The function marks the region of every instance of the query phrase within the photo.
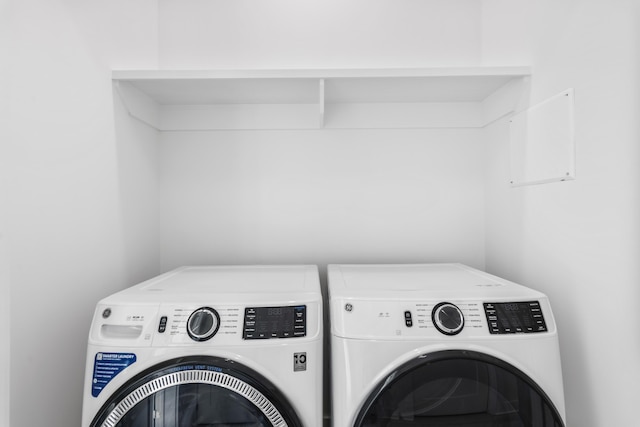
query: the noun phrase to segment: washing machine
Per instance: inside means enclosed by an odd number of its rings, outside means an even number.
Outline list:
[[[544,294],[460,264],[417,264],[413,265],[329,265],[328,282],[331,329],[332,421],[335,427],[368,427],[377,426],[556,427],[565,426],[565,408],[557,329],[548,299]]]
[[[323,315],[317,266],[212,266],[208,267],[183,267],[107,297],[98,303],[89,333],[82,420],[82,427],[120,427],[243,426],[306,427],[322,425],[322,335]]]

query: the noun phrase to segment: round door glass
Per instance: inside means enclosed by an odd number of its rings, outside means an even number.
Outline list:
[[[115,393],[99,412],[90,427],[222,427],[227,426],[250,427],[301,427],[300,421],[282,394],[260,374],[232,361],[208,357],[189,357],[175,360],[149,370],[137,376]]]
[[[164,389],[155,393],[136,404],[131,410],[126,413],[116,425],[118,427],[140,427],[163,426],[183,427],[202,426],[228,426],[269,427],[273,425],[255,405],[245,398],[223,388],[205,384],[185,384]]]
[[[520,371],[502,361],[479,353],[458,351],[445,351],[416,359],[399,369],[381,383],[364,405],[356,421],[356,427],[447,426],[486,427],[564,427],[563,422],[557,411],[544,392],[529,378]]]

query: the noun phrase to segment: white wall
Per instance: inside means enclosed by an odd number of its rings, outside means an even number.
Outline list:
[[[536,103],[570,87],[575,88],[575,104],[577,155],[577,179],[573,181],[520,188],[508,188],[508,132],[506,120],[487,129],[488,153],[487,172],[487,270],[549,293],[559,327],[569,425],[588,427],[637,425],[638,385],[640,381],[640,340],[635,327],[640,321],[637,305],[640,300],[640,198],[639,160],[640,72],[640,18],[637,1],[541,1],[485,0],[483,4],[483,57],[488,64],[515,58],[531,62],[534,70],[531,99]]]
[[[401,67],[466,65],[480,62],[481,1],[473,0],[428,0],[412,1],[382,0],[276,0],[264,1],[242,0],[160,0],[160,65],[164,68],[304,68]]]
[[[111,67],[155,67],[157,58],[157,6],[155,0],[123,1],[21,0],[12,2],[9,16],[12,36],[10,58],[10,139],[4,140],[9,166],[8,222],[11,262],[11,377],[11,426],[77,426],[80,422],[86,339],[95,304],[99,298],[159,272],[159,253],[135,253],[130,248],[131,240],[141,235],[130,233],[136,222],[141,226],[145,224],[130,213],[139,209],[140,202],[134,201],[131,186],[142,185],[150,180],[123,160],[136,148],[117,146],[114,131],[114,112],[110,75]]]
[[[479,148],[477,133],[390,131],[386,132],[326,131],[319,132],[169,133],[163,136],[163,222],[163,270],[186,263],[295,261],[316,262],[448,259],[465,261],[483,267],[483,233],[479,215],[482,199],[477,182],[469,183],[478,173],[478,162],[463,168]],[[392,0],[326,0],[253,2],[245,1],[159,0],[159,55],[161,68],[298,68],[400,67],[472,65],[480,62],[481,44],[481,3],[474,0],[456,1],[432,0],[398,3]],[[442,202],[444,194],[455,195],[443,204],[430,203],[430,198]],[[428,167],[420,169],[416,159],[424,159]],[[462,242],[464,233],[471,238],[464,246]],[[336,175],[323,178],[334,167]],[[223,194],[217,198],[210,196],[218,190]],[[404,160],[411,166],[403,170]]]
[[[461,130],[361,130],[206,132],[170,132],[162,135],[161,188],[162,269],[167,270],[184,264],[293,263],[460,261],[480,268],[484,267],[484,210],[482,146],[479,129]]]
[[[7,225],[7,207],[8,177],[7,173],[8,165],[8,142],[9,138],[8,123],[9,110],[8,97],[8,56],[10,27],[9,14],[9,0],[0,0],[0,324],[4,325],[5,331],[10,330],[10,282]],[[9,426],[9,400],[10,362],[10,341],[6,338],[0,346],[0,426]]]

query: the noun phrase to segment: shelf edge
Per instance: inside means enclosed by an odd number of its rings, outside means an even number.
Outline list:
[[[503,76],[522,77],[531,75],[531,66],[477,66],[475,67],[443,67],[421,68],[388,68],[366,69],[263,69],[225,70],[221,69],[213,70],[146,70],[140,69],[122,70],[112,70],[112,79],[123,81],[179,80],[235,79],[301,79],[344,78],[383,78],[424,77],[480,77]]]

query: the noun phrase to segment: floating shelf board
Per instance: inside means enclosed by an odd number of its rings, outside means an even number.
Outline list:
[[[448,67],[414,68],[320,69],[262,69],[240,70],[112,70],[112,76],[113,80],[198,80],[221,79],[254,79],[285,78],[297,79],[302,78],[315,79],[346,78],[429,77],[458,77],[481,76],[526,76],[531,74],[531,66],[480,66],[478,67]]]
[[[422,122],[419,118],[424,110],[430,111],[438,104],[458,103],[468,112],[466,103],[479,104],[514,80],[521,80],[532,72],[528,66],[495,67],[420,68],[402,69],[228,70],[115,70],[112,76],[130,113],[161,130],[198,130],[276,128],[313,129],[336,126],[349,128],[349,118],[332,116],[331,104],[348,104],[353,107],[377,104],[388,104],[375,110],[387,115],[382,127],[458,127],[459,120],[446,120],[437,125],[428,120]],[[373,128],[380,121],[373,116],[369,124],[359,116],[357,127]],[[300,120],[305,105],[316,105],[310,110],[315,117]],[[187,111],[197,111],[198,118],[180,124]],[[461,127],[480,127],[487,117],[482,117]],[[403,118],[394,125],[393,115],[418,118],[410,122]],[[152,111],[139,112],[142,104],[149,104]],[[269,108],[274,109],[273,122],[268,124]],[[298,110],[290,119],[286,106]],[[256,121],[252,119],[256,114],[268,116]],[[178,109],[187,109],[171,119],[167,116],[176,114]],[[354,108],[342,108],[340,112],[355,111]],[[206,117],[218,116],[208,124]],[[241,118],[243,114],[249,119],[243,122]],[[224,106],[230,111],[222,112]],[[416,110],[417,104],[424,104]],[[363,111],[371,111],[367,106]]]

